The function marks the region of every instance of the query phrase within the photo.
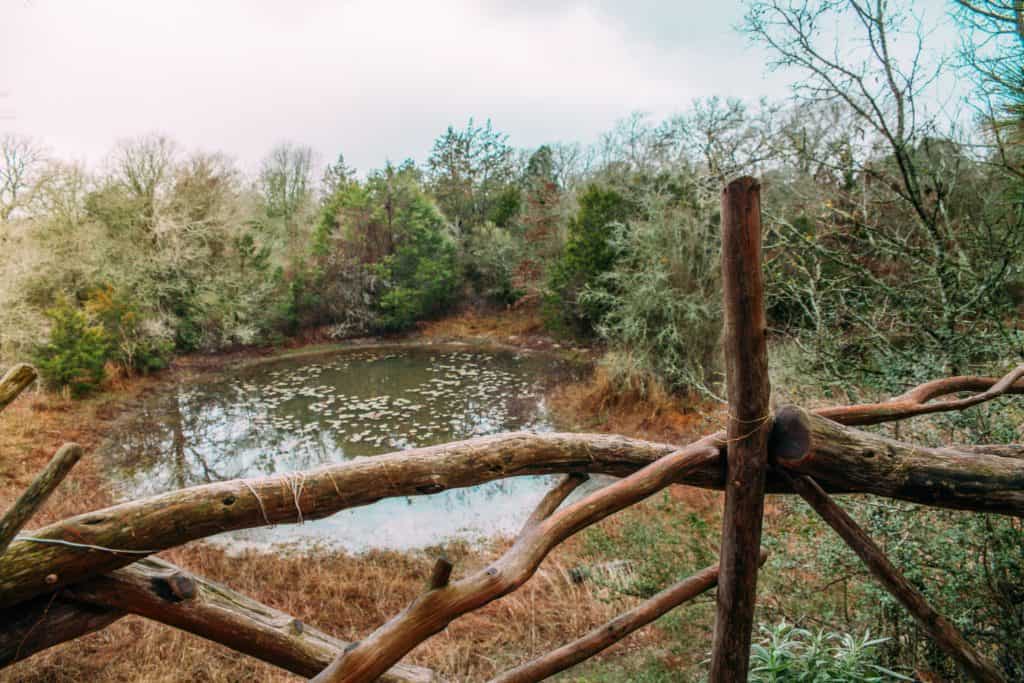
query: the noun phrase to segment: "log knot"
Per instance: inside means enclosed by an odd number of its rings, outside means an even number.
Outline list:
[[[152,588],[157,595],[164,600],[175,603],[183,602],[194,598],[197,590],[196,583],[193,578],[181,572],[176,572],[165,577],[152,579]]]

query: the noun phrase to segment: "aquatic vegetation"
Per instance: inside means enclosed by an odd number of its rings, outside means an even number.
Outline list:
[[[398,350],[362,350],[250,368],[209,384],[182,388],[145,404],[105,449],[110,468],[124,494],[134,496],[226,479],[282,473],[363,457],[512,430],[551,430],[553,425],[544,400],[544,388],[566,368],[549,357],[511,353],[409,348]],[[358,550],[373,547],[407,547],[436,543],[452,537],[471,538],[514,530],[542,492],[543,478],[521,478],[409,500],[392,500],[300,526],[236,533],[229,538],[254,543],[324,542]]]

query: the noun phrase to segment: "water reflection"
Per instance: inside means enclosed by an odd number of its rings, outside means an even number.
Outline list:
[[[401,350],[348,352],[320,358],[275,363],[232,374],[219,381],[169,392],[144,403],[103,450],[123,497],[132,498],[215,481],[293,471],[391,451],[519,429],[546,431],[554,428],[543,399],[544,387],[569,370],[551,358],[508,353],[406,349]],[[436,544],[450,537],[473,538],[515,531],[546,489],[549,478],[532,477],[506,480],[434,495],[387,500],[309,523],[225,534],[217,540],[244,545],[323,544],[359,551],[375,546],[402,549]]]

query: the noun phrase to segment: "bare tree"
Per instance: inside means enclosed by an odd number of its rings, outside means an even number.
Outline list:
[[[996,161],[1013,174],[1024,179],[1024,161],[1020,152],[1020,145],[1024,140],[1024,4],[1019,0],[955,0],[958,7],[956,16],[962,28],[961,56],[962,64],[976,82],[975,106],[989,134]]]
[[[25,208],[30,202],[41,185],[46,159],[46,155],[42,147],[30,138],[12,134],[8,134],[0,137],[0,221],[7,222],[17,210]]]
[[[766,163],[779,154],[772,142],[775,131],[774,120],[777,108],[762,100],[754,111],[742,101],[734,98],[722,99],[716,96],[705,99],[696,99],[686,113],[675,118],[672,122],[688,158],[696,164],[704,202],[717,201],[718,190],[723,183],[739,175],[759,172]]]
[[[845,234],[870,242],[872,253],[913,273],[930,298],[922,309],[935,312],[934,321],[916,320],[913,327],[932,338],[933,348],[944,354],[951,369],[958,367],[952,351],[965,325],[973,324],[974,314],[1001,284],[1019,247],[1020,231],[1006,225],[1007,215],[992,219],[998,226],[956,208],[963,201],[972,161],[951,123],[944,124],[923,106],[946,64],[940,59],[930,59],[926,47],[927,33],[919,19],[906,6],[884,0],[831,0],[824,2],[761,0],[749,3],[744,29],[755,40],[774,52],[773,66],[797,69],[803,76],[793,84],[794,98],[802,105],[837,105],[848,111],[855,125],[864,130],[864,140],[850,142],[843,164],[860,183],[861,199],[830,207],[833,223],[844,225]],[[845,265],[895,292],[876,272],[847,260]]]
[[[301,210],[306,207],[312,196],[312,184],[311,175],[313,160],[313,150],[309,147],[286,142],[275,146],[263,161],[259,176],[259,186],[268,217],[281,219],[284,224],[285,236],[291,248],[297,246],[297,225],[295,219]]]
[[[159,195],[171,181],[177,152],[177,148],[174,142],[164,135],[154,133],[138,137],[119,141],[110,160],[115,181],[140,203],[144,221],[152,227],[156,218]]]

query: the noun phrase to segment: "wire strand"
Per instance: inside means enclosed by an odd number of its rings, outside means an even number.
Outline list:
[[[111,548],[97,545],[68,541],[61,539],[52,539],[20,535],[16,535],[15,540],[27,541],[36,543],[56,545],[107,552],[114,554],[141,555],[148,555],[157,553],[162,551],[160,549],[152,550],[142,550],[120,549]]]

